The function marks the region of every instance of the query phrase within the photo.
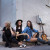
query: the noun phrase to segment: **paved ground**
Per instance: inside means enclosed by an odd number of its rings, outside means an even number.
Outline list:
[[[32,47],[24,49],[21,50],[50,50],[50,46],[32,46]]]
[[[45,45],[37,46],[28,46],[25,48],[14,47],[10,48],[7,47],[7,48],[2,45],[0,45],[0,50],[50,50],[50,46],[49,45]],[[2,39],[0,34],[0,42],[2,42]]]
[[[50,46],[48,45],[36,46],[28,46],[25,48],[14,47],[10,48],[6,47],[8,48],[5,47],[0,45],[0,50],[50,50]]]

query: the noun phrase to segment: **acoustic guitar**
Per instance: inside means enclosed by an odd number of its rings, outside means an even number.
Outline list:
[[[41,18],[39,18],[41,22],[42,32],[41,38],[46,41],[48,41],[47,36],[44,31],[43,25],[44,25],[42,22]]]
[[[45,24],[43,23],[42,22],[41,18],[39,18],[39,14],[36,18],[36,21],[39,26],[40,24],[40,31],[42,32],[41,38],[46,41],[48,41],[47,36],[44,31],[43,25]],[[43,31],[41,31],[41,30],[42,30]]]
[[[43,25],[42,27],[42,35],[41,36],[43,40],[48,41],[47,36],[44,31]]]

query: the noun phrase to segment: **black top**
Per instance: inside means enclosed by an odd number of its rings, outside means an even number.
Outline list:
[[[22,30],[17,28],[16,27],[16,32],[19,32],[19,35],[22,31]]]
[[[3,29],[3,31],[6,31],[4,32],[7,37],[10,37],[11,36],[11,32],[9,28],[8,30],[5,26]]]

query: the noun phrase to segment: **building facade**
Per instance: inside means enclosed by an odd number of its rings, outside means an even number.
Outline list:
[[[15,21],[18,19],[22,19],[23,21],[23,25],[25,28],[27,20],[31,20],[33,24],[34,28],[38,29],[39,31],[39,26],[36,22],[36,16],[39,15],[39,16],[42,20],[43,23],[45,23],[44,28],[45,33],[49,36],[50,36],[50,8],[49,8],[45,5],[48,4],[47,0],[37,0],[39,1],[35,0],[1,0],[1,5],[0,3],[1,7],[1,19],[0,17],[1,22],[0,23],[1,23],[1,27],[3,27],[5,22],[8,21],[10,21],[12,25],[13,28],[15,25]]]

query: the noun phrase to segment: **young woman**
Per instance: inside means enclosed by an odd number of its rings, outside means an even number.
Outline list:
[[[16,28],[15,31],[16,29],[17,39],[15,39],[21,43],[20,48],[21,47],[26,47],[26,45],[24,44],[22,44],[22,41],[27,38],[25,37],[29,35],[25,34],[25,35],[22,34],[21,36],[22,28],[23,30],[22,23],[23,21],[20,19],[16,21],[15,26],[16,24]],[[17,33],[18,33],[18,34],[17,35]]]
[[[5,46],[6,47],[12,48],[11,47],[11,42],[15,42],[16,44],[21,45],[23,43],[21,43],[15,39],[15,32],[11,26],[10,22],[6,22],[5,25],[5,27],[3,29],[4,38],[3,36],[5,43],[6,41]]]
[[[36,37],[37,33],[38,32],[40,31],[35,30],[32,25],[32,22],[31,21],[27,21],[27,25],[23,32],[21,33],[27,33],[29,35],[29,39],[25,39],[28,41],[35,42],[37,41],[40,42],[44,44],[50,44],[49,40],[48,42],[47,42],[43,40],[38,37],[37,39]],[[36,34],[33,36],[32,37],[32,32],[35,32]]]
[[[10,22],[6,22],[5,25],[5,27],[3,29],[3,35],[4,37],[3,38],[6,43],[5,42],[5,47],[11,47],[11,34],[13,33],[10,28]]]

